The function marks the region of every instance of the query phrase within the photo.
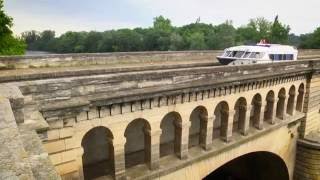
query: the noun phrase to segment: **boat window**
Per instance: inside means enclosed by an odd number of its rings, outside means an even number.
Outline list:
[[[228,57],[234,57],[235,52],[234,51],[230,51],[230,54],[229,52]]]
[[[284,55],[283,54],[279,54],[279,60],[284,60]]]
[[[227,57],[230,52],[231,51],[225,51],[222,56]]]
[[[239,58],[242,57],[245,52],[243,51],[238,51],[235,53],[235,57]]]
[[[290,54],[290,60],[294,60],[294,55],[292,54]]]
[[[287,57],[284,59],[289,60],[293,60],[293,54],[286,54],[285,56]]]
[[[251,52],[245,52],[244,56],[242,57],[244,58],[248,58]]]
[[[274,54],[274,60],[281,60],[280,57],[280,55],[278,54]]]
[[[252,52],[249,57],[250,58],[257,58],[257,53],[256,52]]]
[[[275,58],[274,54],[270,54],[269,57],[271,60],[275,60]]]

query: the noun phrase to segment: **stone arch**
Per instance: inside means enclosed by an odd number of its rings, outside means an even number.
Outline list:
[[[191,123],[189,129],[189,142],[188,144],[189,148],[200,145],[200,146],[204,147],[206,139],[207,124],[208,118],[208,113],[206,108],[202,106],[197,106],[192,112],[190,116],[190,121]]]
[[[304,83],[301,83],[298,90],[297,102],[296,106],[296,110],[300,112],[303,112],[304,96],[305,92]]]
[[[264,120],[270,122],[268,123],[273,124],[274,122],[274,114],[277,112],[274,112],[275,106],[275,96],[274,91],[270,90],[267,94],[266,99],[266,110],[264,116]]]
[[[229,119],[229,106],[227,102],[225,101],[223,101],[216,105],[216,107],[214,113],[215,118],[213,128],[213,133],[212,138],[215,139],[219,137],[224,140],[227,141],[228,141],[229,136],[233,135],[232,134],[232,131],[230,135],[228,131]]]
[[[125,164],[126,168],[129,168],[139,164],[145,164],[143,163],[150,165],[150,160],[151,154],[150,150],[151,146],[151,137],[150,135],[151,129],[150,125],[148,121],[144,119],[139,118],[130,122],[126,128],[124,136],[126,137],[125,150]]]
[[[234,107],[235,113],[233,121],[233,132],[239,132],[244,135],[246,134],[246,114],[248,108],[247,106],[247,102],[245,98],[244,97],[240,97],[236,102]]]
[[[238,157],[226,163],[220,167],[215,170],[202,180],[221,179],[244,179],[265,180],[275,179],[280,180],[289,180],[289,173],[288,168],[284,160],[278,155],[274,153],[265,151],[259,151],[255,152],[252,152]]]
[[[285,106],[286,92],[285,88],[281,88],[279,92],[278,93],[278,99],[277,104],[276,117],[280,119],[284,119],[286,111],[285,110]]]
[[[250,115],[250,127],[256,127],[257,129],[261,129],[261,119],[263,122],[263,117],[261,117],[262,98],[260,94],[258,93],[254,95],[251,102],[251,107],[252,107]]]
[[[295,101],[296,89],[294,85],[292,85],[289,90],[289,96],[287,104],[287,109],[286,113],[292,115],[293,115],[293,114],[295,110]]]
[[[160,157],[166,156],[172,154],[176,154],[176,156],[180,157],[182,134],[182,120],[180,114],[176,112],[171,112],[164,116],[164,117],[161,122],[160,127],[162,131],[160,138]]]
[[[114,168],[114,156],[113,135],[111,131],[105,127],[99,126],[94,128],[93,128],[86,133],[83,138],[81,144],[83,148],[84,152],[82,158],[83,167],[84,179],[91,179],[103,176],[114,176],[115,169]]]

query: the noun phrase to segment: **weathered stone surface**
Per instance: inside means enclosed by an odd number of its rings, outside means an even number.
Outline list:
[[[0,162],[7,156],[3,166],[5,170],[0,176],[13,179],[59,179],[59,174],[65,179],[83,177],[83,158],[85,151],[83,138],[90,136],[90,131],[97,127],[103,127],[107,131],[100,142],[109,145],[108,154],[115,172],[109,174],[117,179],[128,178],[200,179],[213,170],[229,160],[251,151],[270,151],[284,159],[291,178],[293,167],[293,163],[297,133],[296,128],[302,118],[301,132],[306,135],[313,129],[319,128],[319,83],[320,61],[306,60],[282,63],[216,67],[211,64],[175,64],[152,66],[143,66],[137,65],[125,68],[117,67],[106,69],[102,67],[80,67],[69,70],[65,69],[55,70],[48,68],[48,72],[39,71],[29,72],[25,71],[14,77],[0,74],[0,82],[8,82],[0,85],[0,95],[8,99],[0,109],[11,116],[0,119],[0,142],[15,150],[0,147]],[[47,64],[54,67],[79,65],[83,63],[94,64],[111,64],[118,60],[127,64],[126,55],[112,56],[95,54],[91,56],[87,55],[63,55],[55,57],[46,57],[31,59],[24,58],[16,64],[18,68],[25,68],[26,64],[36,63],[37,68]],[[190,114],[197,106],[206,108],[207,115],[201,117],[210,117],[209,124],[200,124],[194,129],[207,129],[200,132],[203,143],[197,150],[189,147],[191,136],[195,135],[189,122],[193,118]],[[297,95],[297,92],[288,94],[291,85],[297,88],[302,84],[306,86],[302,89],[305,94],[304,114],[291,110],[287,113],[288,95]],[[312,171],[318,166],[317,155],[313,150],[301,156],[314,158],[308,162],[308,168],[304,168],[304,159],[296,158],[299,163],[296,167],[303,170],[298,176],[313,177]],[[141,59],[129,58],[131,62],[144,63],[152,56],[154,62],[178,58],[180,62],[193,57],[179,56],[165,52],[164,55],[138,54]],[[128,156],[146,146],[143,161],[149,169],[135,174],[132,170],[141,166],[131,167]],[[246,118],[243,118],[243,130],[236,133],[239,113],[233,111],[236,100],[242,96],[246,100]],[[167,161],[161,157],[161,147],[168,142],[175,145],[172,155],[177,155],[183,160]],[[271,90],[275,95],[273,103],[275,108],[267,107],[265,103],[266,95]],[[162,121],[171,111],[176,113],[169,122],[172,126],[163,129]],[[283,107],[277,109],[278,93],[281,88],[285,89]],[[272,123],[268,123],[263,120],[266,108],[274,113]],[[251,103],[253,94],[261,94],[261,103],[259,107]],[[286,118],[280,121],[276,115],[275,111],[280,111]],[[219,130],[225,136],[215,139],[214,133]],[[216,108],[221,101],[226,103],[227,108]],[[145,121],[138,126],[133,124],[138,118]],[[250,118],[260,124],[250,127]],[[91,147],[99,157],[98,147]],[[274,142],[276,137],[281,137],[281,142]],[[199,58],[208,59],[206,54]],[[298,153],[304,150],[299,147]],[[294,102],[288,107],[295,106]],[[125,132],[134,132],[129,135]],[[189,174],[196,172],[200,174]]]
[[[31,129],[23,127],[24,128],[20,128],[20,132],[22,141],[25,149],[28,155],[28,159],[35,179],[42,179],[59,180],[60,178],[49,158],[48,153],[43,149],[41,140],[39,138],[36,132],[31,130]]]
[[[320,178],[320,162],[319,164],[320,156],[320,131],[314,131],[305,136],[305,138],[298,141],[298,147],[296,163],[294,179],[297,180],[319,180]]]
[[[35,179],[34,175],[33,175],[31,167],[28,161],[28,155],[24,148],[21,140],[21,136],[12,111],[11,106],[8,99],[0,97],[0,145],[1,143],[0,150],[0,177],[4,177],[4,179]]]

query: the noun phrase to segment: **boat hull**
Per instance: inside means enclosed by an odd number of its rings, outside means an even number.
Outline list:
[[[218,60],[220,64],[225,65],[227,65],[236,60],[236,58],[229,58],[217,57],[217,61]]]

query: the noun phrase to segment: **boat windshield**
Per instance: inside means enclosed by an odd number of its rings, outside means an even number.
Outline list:
[[[245,51],[234,51],[234,57],[241,58],[245,53]]]
[[[244,56],[242,57],[244,58],[248,58],[251,53],[252,52],[245,52]]]
[[[232,57],[232,51],[226,51],[223,56],[228,57]]]
[[[241,51],[225,51],[223,55],[225,57],[229,57],[244,58],[251,58],[255,59],[264,57],[263,56],[263,53],[261,52],[257,52]]]

